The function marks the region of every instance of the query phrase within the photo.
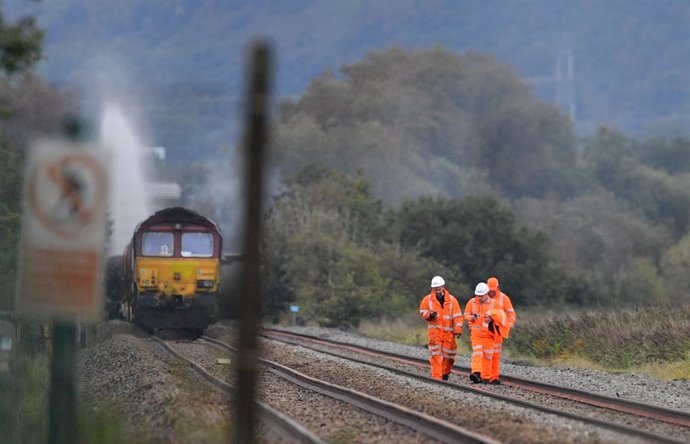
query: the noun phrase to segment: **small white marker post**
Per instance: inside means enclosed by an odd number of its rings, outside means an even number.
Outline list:
[[[292,323],[294,327],[296,324],[296,316],[299,311],[300,311],[300,307],[296,305],[290,305],[290,310],[292,313]]]

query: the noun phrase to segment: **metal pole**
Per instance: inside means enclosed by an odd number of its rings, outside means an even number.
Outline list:
[[[77,346],[77,331],[76,320],[54,320],[53,324],[51,370],[49,409],[49,444],[69,444],[77,442],[78,431],[77,420],[77,401],[76,364],[78,351]],[[65,120],[63,130],[66,138],[73,141],[83,140],[85,135],[85,128],[81,120],[73,117]]]
[[[77,410],[76,387],[76,369],[77,349],[75,337],[76,329],[74,322],[65,322],[55,321],[54,324],[52,341],[53,349],[51,372],[49,410],[50,421],[49,428],[49,444],[69,444],[77,442]]]
[[[16,374],[17,369],[16,364],[19,344],[18,335],[19,331],[18,322],[13,316],[3,316],[4,312],[0,312],[0,336],[10,335],[10,347],[8,355],[2,357],[3,361],[0,363],[3,367],[0,371],[0,392],[4,395],[0,397],[0,437],[4,438],[8,443],[18,443],[20,439],[16,436],[17,424],[17,412],[18,408],[17,397]],[[5,354],[0,350],[0,354]]]
[[[246,107],[244,143],[246,164],[245,191],[246,196],[244,238],[244,260],[241,277],[241,298],[237,303],[240,315],[238,345],[238,353],[235,363],[238,384],[235,402],[235,412],[234,443],[247,444],[255,442],[256,412],[255,398],[256,394],[258,347],[257,332],[261,321],[262,297],[260,274],[260,245],[262,233],[262,214],[264,190],[264,161],[267,142],[267,126],[269,107],[269,88],[270,50],[266,42],[257,42],[252,46],[248,80],[249,88]]]

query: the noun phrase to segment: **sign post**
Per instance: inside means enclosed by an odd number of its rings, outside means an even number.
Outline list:
[[[16,299],[16,310],[24,315],[53,320],[51,369],[49,443],[72,443],[78,441],[76,363],[77,358],[76,325],[78,319],[98,319],[102,312],[102,276],[106,234],[107,186],[108,181],[105,150],[72,141],[43,140],[35,144],[29,154],[24,180],[23,212]]]
[[[22,313],[44,315],[73,320],[79,317],[96,320],[102,312],[101,282],[106,229],[107,189],[107,169],[104,157],[105,152],[59,141],[44,141],[38,143],[31,152],[27,162],[25,178],[19,275],[16,303],[17,310]]]
[[[292,313],[292,323],[294,327],[296,324],[296,316],[300,309],[300,307],[296,305],[290,305],[290,310]]]

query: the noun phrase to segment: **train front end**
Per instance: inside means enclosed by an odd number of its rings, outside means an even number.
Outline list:
[[[138,227],[124,257],[126,279],[129,283],[129,290],[125,298],[125,315],[136,323],[150,329],[183,329],[200,331],[216,321],[220,273],[220,260],[222,248],[222,238],[216,224],[197,213],[178,207],[157,212]]]

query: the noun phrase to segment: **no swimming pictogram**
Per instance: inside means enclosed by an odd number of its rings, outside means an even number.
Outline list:
[[[94,224],[102,221],[96,216],[104,211],[103,207],[106,203],[106,171],[100,160],[89,152],[63,153],[35,164],[28,181],[28,196],[30,208],[43,226],[59,237],[72,238],[83,234],[94,228]]]

